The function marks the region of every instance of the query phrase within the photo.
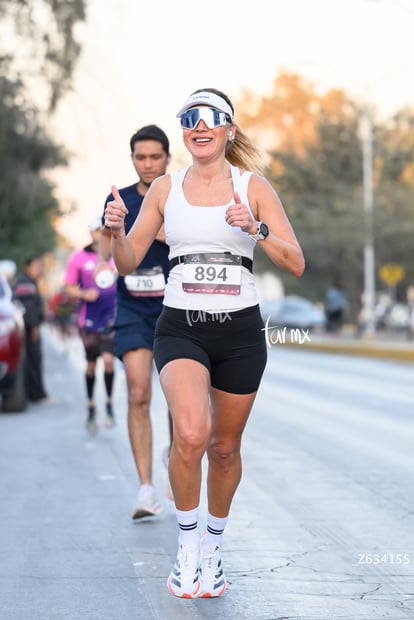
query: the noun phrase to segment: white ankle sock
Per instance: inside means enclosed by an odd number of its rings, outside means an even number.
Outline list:
[[[183,511],[176,509],[176,513],[179,529],[179,543],[184,544],[189,544],[191,545],[199,543],[198,521],[199,513],[199,506],[189,511]]]
[[[228,520],[228,516],[223,518],[212,515],[208,512],[207,519],[207,528],[206,532],[204,536],[204,545],[207,547],[223,546],[223,533]]]

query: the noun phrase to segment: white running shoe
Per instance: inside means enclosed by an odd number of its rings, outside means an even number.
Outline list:
[[[162,453],[162,461],[167,471],[166,477],[164,480],[164,493],[166,498],[171,501],[174,501],[174,497],[169,478],[168,470],[170,446],[165,446]]]
[[[155,516],[162,512],[162,507],[156,496],[153,486],[147,484],[140,487],[137,500],[132,512],[132,519],[137,520],[149,516]]]
[[[224,592],[227,586],[227,584],[222,566],[221,555],[221,550],[219,546],[209,548],[205,546],[202,539],[201,546],[200,577],[201,577],[201,590],[199,596],[202,598],[208,598],[221,596]]]
[[[199,545],[187,545],[180,542],[176,561],[167,581],[167,586],[170,593],[178,597],[185,598],[195,598],[199,595],[201,583],[200,584],[199,565],[200,548]]]

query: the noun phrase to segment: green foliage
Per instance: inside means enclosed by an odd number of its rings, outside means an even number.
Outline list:
[[[326,289],[333,279],[340,279],[350,300],[351,314],[355,317],[360,307],[363,284],[363,253],[365,238],[365,226],[363,202],[362,147],[360,132],[362,111],[343,91],[333,90],[321,96],[316,94],[313,86],[297,75],[283,73],[275,81],[273,95],[258,102],[256,114],[244,114],[242,125],[252,133],[256,131],[259,139],[265,126],[267,144],[271,135],[273,146],[269,146],[269,172],[267,176],[279,194],[305,254],[306,272],[299,281],[273,267],[262,251],[257,253],[256,270],[269,269],[278,272],[284,283],[286,291],[301,294],[317,301],[321,300]],[[404,286],[414,282],[413,244],[414,220],[412,216],[414,205],[414,110],[403,110],[386,123],[373,122],[374,239],[377,271],[386,262],[400,263],[408,274]],[[385,287],[378,279],[377,290]]]
[[[354,138],[357,134],[357,117],[351,122],[345,119],[338,120],[334,123],[323,113],[318,128],[319,140],[317,144],[304,147],[304,154],[300,159],[292,152],[272,151],[271,156],[281,173],[272,175],[271,180],[279,191],[304,252],[307,266],[304,278],[297,286],[303,287],[305,295],[316,301],[323,298],[324,291],[333,279],[339,279],[349,291],[356,295],[362,278],[362,251],[364,240],[364,227],[361,184],[362,158],[358,141]]]
[[[38,123],[36,111],[24,105],[21,85],[9,81],[5,78],[0,77],[0,95],[2,103],[0,107],[0,159],[2,163],[0,170],[0,244],[2,257],[14,259],[20,267],[27,254],[42,253],[54,247],[55,235],[53,225],[53,217],[59,214],[58,204],[53,195],[53,189],[43,175],[43,170],[65,163],[62,150],[55,145]],[[20,105],[16,106],[14,101],[19,101]]]
[[[74,31],[76,24],[85,18],[85,0],[0,0],[0,179],[0,258],[14,259],[20,269],[26,257],[35,254],[42,254],[54,248],[57,239],[53,223],[59,213],[59,206],[54,194],[54,189],[46,177],[46,171],[67,162],[63,149],[49,136],[45,127],[44,115],[52,112],[61,96],[67,91],[80,47],[75,38]],[[40,92],[45,96],[34,103],[33,94]]]
[[[414,161],[413,157],[414,147],[414,111],[402,110],[386,123],[378,129],[376,144],[375,227],[375,235],[379,266],[390,262],[400,264],[404,269],[406,277],[399,287],[398,293],[403,300],[406,286],[414,283],[413,241],[414,237]]]
[[[7,36],[0,37],[0,62],[7,59],[9,75],[12,79],[19,78],[23,83],[27,91],[33,75],[37,91],[41,83],[45,91],[49,110],[54,110],[58,101],[70,86],[74,68],[80,52],[80,45],[75,36],[76,26],[86,19],[86,0],[18,0],[0,0],[0,8],[3,30],[7,32]]]

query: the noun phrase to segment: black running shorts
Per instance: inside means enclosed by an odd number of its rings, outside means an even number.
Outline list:
[[[95,361],[104,353],[109,353],[114,355],[114,335],[112,329],[105,329],[103,332],[91,331],[81,328],[79,331],[84,348],[87,361]]]
[[[233,312],[209,313],[197,310],[184,310],[164,307],[156,326],[154,344],[154,359],[158,372],[170,361],[183,358],[196,360],[206,366],[210,373],[212,386],[225,392],[237,394],[249,394],[257,391],[264,371],[267,359],[264,326],[258,305]]]

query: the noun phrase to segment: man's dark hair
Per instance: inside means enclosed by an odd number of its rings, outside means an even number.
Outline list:
[[[155,125],[148,125],[143,127],[133,134],[130,140],[131,154],[134,150],[135,143],[139,141],[152,140],[160,142],[166,154],[169,155],[169,141],[167,136],[162,129]]]
[[[41,260],[41,256],[39,255],[33,255],[31,256],[26,258],[24,262],[24,266],[27,267],[31,265],[35,260]]]

